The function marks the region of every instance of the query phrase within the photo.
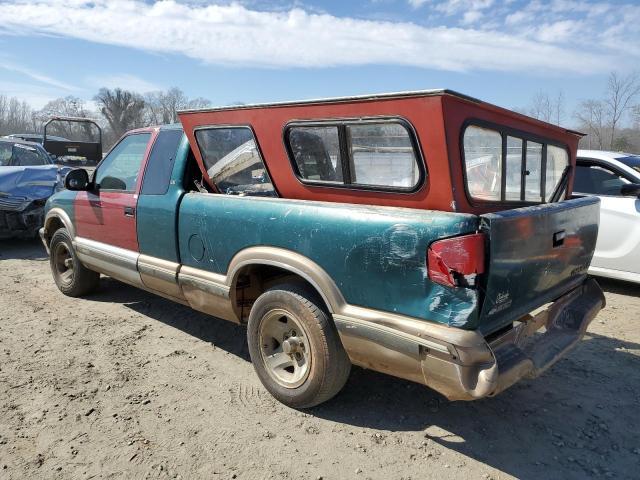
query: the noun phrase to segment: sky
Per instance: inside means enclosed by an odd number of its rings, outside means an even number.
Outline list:
[[[537,92],[563,93],[569,113],[582,100],[602,95],[609,72],[629,73],[640,68],[640,2],[636,0],[609,1],[593,0],[343,0],[151,1],[129,0],[0,0],[0,93],[24,99],[38,109],[53,98],[71,95],[90,100],[100,87],[119,87],[145,92],[178,86],[190,97],[208,97],[215,105],[275,101],[436,88],[449,88],[508,108],[525,107]]]

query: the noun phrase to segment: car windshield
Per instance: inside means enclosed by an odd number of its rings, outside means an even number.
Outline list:
[[[640,155],[630,155],[628,156],[615,158],[617,160],[632,168],[640,173]]]
[[[44,157],[40,154],[36,148],[28,145],[17,144],[8,142],[0,142],[0,166],[39,166],[46,165],[47,163]]]

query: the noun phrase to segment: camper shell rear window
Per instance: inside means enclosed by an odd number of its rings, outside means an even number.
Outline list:
[[[297,177],[302,183],[325,186],[345,188],[405,192],[415,192],[425,183],[426,171],[414,129],[406,120],[398,118],[361,118],[345,120],[302,121],[292,122],[285,127],[284,136],[285,143],[293,169]]]
[[[474,202],[497,202],[527,204],[545,203],[551,201],[569,166],[569,154],[566,145],[499,125],[478,121],[469,121],[463,129],[461,140],[462,157],[464,165],[465,187],[470,200]]]

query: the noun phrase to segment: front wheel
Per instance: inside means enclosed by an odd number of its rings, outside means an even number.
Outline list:
[[[73,247],[72,241],[68,232],[64,227],[55,231],[50,242],[50,266],[54,280],[58,288],[63,294],[73,297],[79,297],[88,294],[97,288],[100,276],[99,273],[87,269],[79,260]]]
[[[254,304],[249,315],[247,335],[250,355],[256,372],[264,386],[277,400],[293,408],[309,408],[329,400],[341,390],[349,376],[351,364],[328,313],[324,309],[321,302],[314,293],[298,285],[283,285],[272,288],[261,295]]]

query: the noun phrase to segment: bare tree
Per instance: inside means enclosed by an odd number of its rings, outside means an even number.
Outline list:
[[[554,122],[556,125],[560,125],[563,123],[565,114],[565,100],[564,93],[561,89],[557,95],[555,99],[554,108]]]
[[[551,118],[552,112],[551,100],[548,94],[544,92],[540,91],[535,94],[532,99],[531,107],[529,108],[529,112],[530,116],[543,121],[549,122]]]
[[[632,109],[632,123],[633,129],[638,130],[640,130],[640,105],[635,105]]]
[[[589,144],[589,148],[603,149],[605,146],[605,138],[608,132],[608,123],[605,104],[601,101],[595,100],[586,100],[581,103],[575,114],[576,119],[580,122],[582,128],[587,134],[586,140]],[[594,143],[591,142],[594,138]]]
[[[35,127],[33,111],[27,103],[16,98],[9,98],[0,94],[0,135],[4,135],[20,133],[31,133],[35,132]]]
[[[188,109],[193,109],[206,108],[211,106],[212,105],[211,101],[205,98],[201,97],[197,97],[197,98],[192,99],[187,102],[186,107]]]
[[[164,124],[175,123],[179,121],[177,113],[180,110],[194,108],[202,108],[210,105],[210,101],[203,98],[197,98],[189,100],[182,90],[176,87],[173,87],[166,91],[151,92],[145,95],[146,105],[146,118],[148,124]]]
[[[119,137],[127,131],[134,128],[139,128],[145,124],[144,117],[145,101],[139,94],[118,88],[111,90],[103,87],[94,98],[98,105],[101,113],[106,119],[115,138]]]
[[[613,150],[616,138],[616,132],[620,122],[623,117],[632,107],[634,99],[640,94],[640,79],[637,73],[633,73],[623,77],[613,71],[609,76],[604,102],[607,108],[607,112],[609,119],[610,136],[609,147]]]
[[[563,122],[565,105],[564,98],[564,93],[560,90],[555,97],[550,96],[547,92],[540,91],[535,94],[532,99],[531,104],[528,108],[524,109],[524,113],[537,119],[550,123],[554,123],[559,125]]]

